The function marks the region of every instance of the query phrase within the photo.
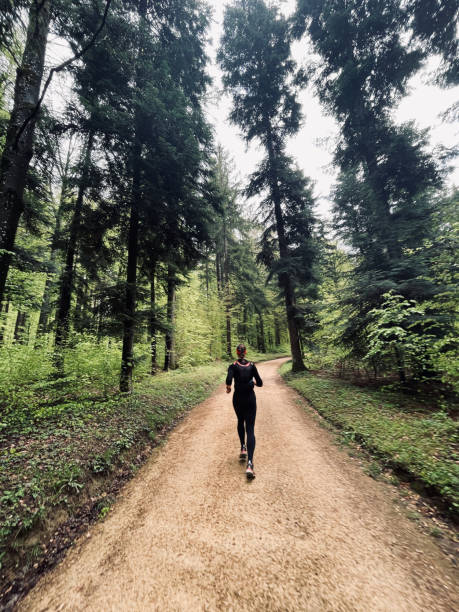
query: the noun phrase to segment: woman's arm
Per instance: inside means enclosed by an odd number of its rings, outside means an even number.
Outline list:
[[[257,387],[262,387],[263,385],[262,379],[261,378],[255,365],[254,363],[253,365],[253,376],[255,379]]]
[[[226,379],[226,392],[229,393],[231,392],[231,386],[234,374],[233,369],[233,364],[231,364],[228,369],[228,371]]]

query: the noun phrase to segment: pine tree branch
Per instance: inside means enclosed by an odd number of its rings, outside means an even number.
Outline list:
[[[99,26],[87,44],[77,53],[57,66],[51,69],[48,76],[39,99],[31,113],[23,123],[17,134],[15,144],[15,148],[17,148],[20,139],[30,121],[35,118],[40,109],[49,86],[55,73],[58,73],[64,70],[75,61],[81,58],[93,45],[105,25],[108,13],[112,0],[107,0],[106,3],[102,20]]]

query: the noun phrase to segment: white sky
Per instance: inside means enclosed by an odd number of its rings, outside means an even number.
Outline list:
[[[336,124],[331,117],[325,115],[317,99],[311,90],[307,89],[300,94],[305,120],[299,133],[289,142],[288,151],[296,160],[299,166],[313,181],[315,185],[314,193],[318,200],[318,213],[323,217],[328,217],[330,209],[329,193],[337,173],[331,164],[332,158],[333,144],[338,132]],[[221,0],[207,0],[215,12],[210,33],[213,43],[209,51],[212,62],[209,72],[214,79],[214,87],[215,91],[208,109],[208,117],[215,127],[216,140],[227,150],[233,160],[238,177],[245,186],[248,177],[262,157],[262,151],[255,145],[247,146],[239,134],[238,128],[229,123],[228,116],[231,106],[231,101],[228,96],[222,94],[221,73],[215,61],[215,57],[222,31],[224,6],[228,3]],[[430,139],[432,149],[439,145],[450,147],[456,145],[459,139],[459,125],[444,124],[438,116],[459,99],[459,87],[445,90],[428,84],[429,74],[435,68],[435,62],[431,62],[428,69],[420,72],[410,81],[410,93],[400,104],[394,113],[395,121],[400,122],[414,120],[420,129],[430,128]],[[305,43],[296,43],[293,48],[293,57],[300,64],[304,62],[307,52]],[[459,186],[459,165],[457,162],[448,182]],[[291,12],[296,4],[295,0],[284,0],[285,13]]]

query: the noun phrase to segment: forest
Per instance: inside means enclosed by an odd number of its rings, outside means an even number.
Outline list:
[[[459,85],[456,3],[451,0],[298,0],[291,15],[269,0],[234,0],[226,4],[216,59],[224,91],[216,93],[209,71],[209,29],[213,20],[211,7],[203,0],[0,0],[0,447],[12,470],[19,468],[24,439],[38,449],[40,438],[52,445],[61,434],[66,445],[78,438],[79,457],[89,451],[82,441],[90,423],[111,423],[90,459],[93,473],[108,472],[116,453],[129,449],[140,430],[135,420],[153,395],[180,408],[194,404],[219,382],[240,341],[247,345],[249,359],[260,360],[291,354],[291,376],[314,372],[370,389],[388,389],[438,415],[448,438],[459,392],[458,295],[459,190],[448,179],[458,149],[430,147],[429,133],[412,122],[396,123],[393,111],[408,93],[409,80],[435,57],[439,68],[429,77],[444,90]],[[332,160],[338,176],[331,193],[332,218],[319,216],[313,176],[307,176],[287,148],[306,118],[299,97],[308,87],[340,128]],[[9,482],[11,471],[0,476],[6,508],[0,535],[5,541],[34,524],[43,512],[42,497],[53,491],[56,506],[83,487],[79,461],[67,464],[35,490]],[[248,145],[259,147],[260,162],[247,181],[241,182],[225,142],[217,142],[208,111],[209,97],[224,94],[232,101],[228,120]],[[301,65],[291,56],[294,44],[310,51],[312,60]],[[56,456],[51,455],[26,469],[52,471]],[[55,87],[65,81],[70,89],[60,107],[55,101]],[[456,103],[441,119],[453,129],[459,107]],[[49,63],[48,54],[55,44],[64,49],[61,62]],[[452,502],[455,483],[441,476],[446,497]],[[150,430],[163,426],[163,416],[155,414]]]
[[[263,2],[236,3],[227,9],[218,60],[233,103],[230,119],[247,140],[259,143],[265,156],[247,185],[238,184],[232,175],[230,153],[212,139],[212,127],[206,119],[205,99],[210,85],[206,64],[206,33],[210,18],[209,8],[199,2],[145,2],[6,2],[2,17],[1,147],[1,239],[2,379],[12,384],[13,371],[22,370],[22,383],[69,376],[78,354],[98,353],[96,361],[86,367],[96,377],[102,359],[114,367],[119,350],[120,390],[130,391],[134,370],[151,373],[232,356],[234,341],[243,341],[258,352],[274,351],[289,343],[294,371],[314,367],[358,369],[372,376],[396,374],[401,382],[427,380],[453,387],[457,384],[455,254],[457,235],[457,191],[443,187],[453,150],[442,151],[437,157],[428,152],[428,137],[412,124],[395,125],[390,111],[406,92],[407,81],[433,53],[443,56],[438,82],[444,86],[457,84],[457,48],[454,3],[444,3],[441,11],[426,17],[427,2],[411,2],[403,9],[394,2],[347,5],[337,2],[300,2],[290,19]],[[332,231],[314,212],[313,177],[306,177],[286,151],[286,140],[299,130],[301,119],[298,91],[312,80],[323,104],[341,126],[334,161],[340,172],[333,193]],[[47,41],[52,34],[66,40],[75,56],[52,70],[71,74],[73,91],[64,111],[55,115],[46,105],[44,63]],[[316,65],[296,66],[289,53],[292,41],[308,37],[320,59]]]

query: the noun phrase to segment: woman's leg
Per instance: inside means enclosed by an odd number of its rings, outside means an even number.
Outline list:
[[[247,408],[245,414],[245,422],[247,438],[247,445],[248,461],[253,462],[253,456],[255,448],[256,440],[254,432],[254,428],[256,416],[256,400],[254,395],[253,400]]]
[[[241,445],[241,450],[245,443],[245,428],[244,421],[245,411],[239,406],[238,406],[236,401],[234,401],[234,395],[233,398],[233,404],[235,412],[237,416],[237,430],[239,437]]]

